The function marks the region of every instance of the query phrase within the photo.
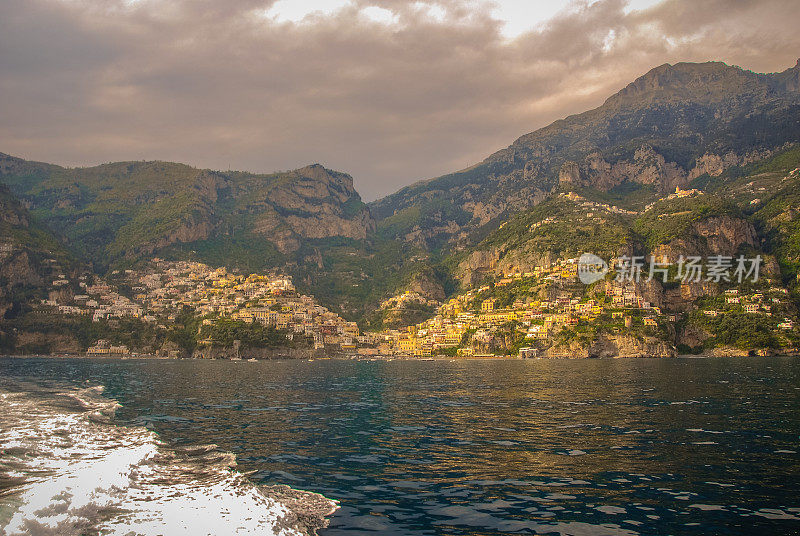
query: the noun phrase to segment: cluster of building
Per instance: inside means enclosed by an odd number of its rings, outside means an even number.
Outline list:
[[[383,301],[380,305],[380,309],[394,309],[407,307],[415,305],[438,307],[441,303],[435,300],[426,298],[417,292],[411,291],[406,291],[401,294],[393,296]]]
[[[432,302],[415,292],[407,292],[388,299],[380,305],[385,309],[420,304],[438,307],[435,317],[407,328],[361,333],[355,322],[349,322],[317,303],[313,297],[297,293],[290,277],[278,274],[241,274],[195,262],[174,262],[154,259],[145,268],[111,272],[108,283],[92,275],[81,275],[73,282],[61,273],[53,282],[53,288],[77,288],[69,304],[58,303],[56,299],[43,300],[42,306],[63,314],[90,315],[95,320],[126,316],[167,325],[185,307],[203,316],[203,324],[212,324],[226,318],[252,324],[259,324],[285,331],[290,339],[299,334],[313,341],[315,348],[364,355],[428,357],[439,354],[458,356],[485,356],[507,353],[508,344],[497,343],[514,339],[520,355],[526,355],[538,347],[547,347],[562,330],[599,321],[609,322],[619,329],[637,327],[658,329],[664,322],[674,322],[678,319],[648,302],[642,295],[640,286],[631,281],[607,280],[589,296],[578,282],[578,259],[561,259],[546,267],[538,266],[527,272],[498,273],[493,284],[472,289],[443,303]],[[713,317],[741,308],[744,312],[772,316],[774,311],[784,311],[787,289],[771,287],[760,291],[727,290],[720,301],[722,305],[703,309],[702,314]],[[91,355],[127,355],[129,350],[102,340],[89,349]],[[778,320],[778,328],[794,329],[793,320]],[[513,303],[500,303],[498,296],[515,296]],[[131,297],[124,296],[112,288],[126,288]],[[200,344],[214,345],[212,340],[201,340]]]
[[[773,316],[773,308],[780,307],[781,312],[788,301],[787,297],[788,293],[787,289],[772,286],[762,291],[741,292],[737,289],[727,289],[723,295],[724,304],[719,307],[707,307],[701,310],[703,315],[714,318],[732,312],[742,312],[756,315]],[[785,317],[777,323],[777,328],[788,330],[794,329],[794,322],[790,319]]]
[[[84,274],[77,276],[76,280],[71,280],[66,274],[58,273],[52,282],[51,289],[58,292],[51,293],[51,298],[41,300],[40,309],[46,312],[55,312],[65,315],[82,315],[91,317],[95,322],[111,318],[121,318],[125,317],[138,318],[143,316],[143,307],[120,293],[100,278],[90,274]],[[150,320],[156,320],[151,316]]]
[[[100,339],[92,346],[87,349],[87,354],[91,356],[126,356],[130,355],[130,351],[128,347],[124,345],[114,345],[109,341],[104,339]]]
[[[473,289],[442,304],[434,318],[403,330],[389,330],[379,334],[378,348],[381,354],[416,356],[428,356],[442,353],[463,356],[487,356],[501,349],[497,342],[511,334],[524,339],[524,346],[519,347],[519,355],[536,355],[536,348],[549,346],[563,329],[604,321],[612,330],[649,329],[655,334],[668,323],[676,323],[679,315],[664,311],[647,299],[642,286],[628,280],[608,279],[589,296],[585,291],[586,287],[577,283],[578,259],[562,259],[547,267],[535,267],[532,272],[498,273],[493,285]],[[795,321],[784,316],[789,303],[787,289],[771,285],[766,280],[762,290],[727,289],[720,297],[718,306],[709,306],[701,310],[703,315],[714,317],[732,312],[776,316],[775,327],[782,330],[795,330]],[[501,295],[503,287],[519,283],[537,289],[536,296],[547,295],[549,299],[542,299],[519,293],[513,303],[500,304],[496,296]]]
[[[131,289],[135,301],[142,304],[149,312],[170,314],[189,306],[200,315],[218,315],[229,316],[243,307],[258,303],[265,298],[275,298],[294,293],[294,287],[290,278],[283,276],[250,274],[244,275],[230,273],[224,268],[212,268],[202,263],[183,261],[173,262],[155,258],[146,268],[137,270],[126,270],[122,273],[112,271],[112,276],[121,277],[121,282]]]
[[[440,306],[436,317],[403,330],[388,330],[378,334],[365,334],[375,340],[377,352],[385,355],[429,356],[447,352],[461,356],[491,356],[489,349],[500,334],[514,333],[533,345],[537,341],[550,341],[564,328],[575,326],[582,322],[591,323],[604,314],[630,329],[635,318],[645,327],[657,328],[662,320],[676,321],[675,315],[664,314],[660,308],[652,305],[643,298],[632,282],[605,281],[605,294],[593,299],[584,295],[583,286],[564,284],[577,282],[577,259],[562,259],[547,267],[535,267],[532,272],[500,273],[493,286],[482,286],[452,298]],[[500,307],[493,291],[516,282],[523,282],[532,286],[544,283],[558,289],[550,299],[538,299],[529,296],[517,299],[506,307]]]
[[[581,207],[590,211],[597,211],[595,210],[605,211],[617,214],[632,215],[636,215],[640,212],[624,209],[616,206],[589,200],[573,192],[563,193],[562,191],[559,195],[580,205]]]
[[[49,298],[41,301],[38,311],[47,314],[88,316],[96,321],[118,318],[135,318],[166,328],[185,307],[203,317],[204,326],[224,318],[259,324],[286,331],[288,339],[299,333],[313,340],[317,349],[355,351],[359,343],[360,332],[356,322],[349,322],[317,303],[313,297],[298,294],[289,276],[275,274],[269,275],[232,273],[223,268],[212,268],[202,263],[181,261],[173,262],[156,258],[144,268],[112,271],[106,280],[91,274],[78,275],[73,279],[56,270]],[[103,339],[89,349],[90,355],[124,355],[129,353],[127,348],[112,345]],[[129,296],[119,293],[123,287]],[[212,341],[199,341],[208,344]]]
[[[134,293],[134,300],[154,318],[164,317],[174,320],[174,315],[186,307],[205,317],[204,324],[212,324],[216,318],[228,318],[249,323],[258,323],[295,334],[303,334],[313,339],[316,348],[355,350],[360,332],[356,323],[347,321],[317,303],[312,296],[298,295],[290,277],[279,274],[239,274],[230,272],[224,268],[212,268],[202,263],[185,261],[173,262],[155,258],[146,269],[128,270],[118,274]],[[199,341],[208,344],[212,341]]]
[[[0,261],[3,261],[10,256],[15,251],[15,247],[13,242],[0,242]]]
[[[695,189],[684,190],[677,186],[675,192],[659,200],[649,204],[645,207],[645,211],[647,211],[660,202],[665,201],[676,199],[691,197],[702,194],[704,193],[701,190]]]
[[[588,211],[586,216],[592,216],[594,211],[604,211],[616,214],[629,215],[639,215],[641,212],[621,208],[616,206],[589,200],[574,192],[560,193],[560,196],[576,203]],[[647,205],[644,209],[645,213],[657,204],[662,202],[671,200],[691,197],[703,194],[702,190],[694,189],[685,190],[677,186],[675,192],[668,195],[667,196]],[[555,221],[553,218],[547,218],[533,225],[537,226]]]

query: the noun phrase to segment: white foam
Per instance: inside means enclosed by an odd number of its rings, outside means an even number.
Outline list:
[[[155,434],[143,428],[115,426],[104,419],[114,407],[114,403],[99,398],[96,391],[84,390],[69,394],[78,405],[71,410],[46,399],[31,397],[22,392],[4,393],[0,400],[3,423],[16,423],[0,428],[0,469],[6,476],[25,479],[16,493],[2,498],[4,508],[13,512],[0,521],[0,533],[11,535],[37,533],[67,535],[84,533],[89,529],[102,535],[211,535],[256,534],[295,536],[313,532],[314,523],[307,525],[299,514],[232,469],[234,457],[206,449],[214,455],[209,459],[194,459],[166,449]],[[338,508],[335,502],[314,494],[307,494],[322,515],[330,514]]]

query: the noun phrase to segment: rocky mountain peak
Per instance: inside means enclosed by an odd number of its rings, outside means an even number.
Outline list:
[[[337,176],[345,174],[329,170],[320,164],[314,163],[298,169],[296,171],[297,174],[303,177],[321,181],[329,181],[334,180]]]
[[[320,180],[323,180],[330,177],[330,172],[325,167],[318,163],[314,163],[298,169],[297,172],[301,175]]]
[[[317,163],[314,163],[298,169],[294,172],[298,177],[320,182],[326,185],[333,186],[338,190],[342,191],[349,196],[357,196],[353,183],[352,177],[348,174],[330,170]]]
[[[747,90],[748,86],[759,87],[759,75],[722,62],[682,63],[664,64],[654,68],[638,78],[607,100],[606,105],[619,105],[646,104],[655,100],[720,98],[731,92],[740,93]]]

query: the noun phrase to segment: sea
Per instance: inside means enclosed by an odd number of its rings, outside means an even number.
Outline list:
[[[800,359],[790,357],[558,360],[343,360],[231,361],[49,358],[0,358],[0,534],[65,535],[369,535],[450,535],[551,534],[580,536],[800,534]]]

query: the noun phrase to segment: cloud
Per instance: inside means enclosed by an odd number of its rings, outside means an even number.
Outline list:
[[[720,60],[765,73],[793,66],[800,50],[795,24],[800,9],[794,0],[696,0],[573,1],[555,10],[537,2],[462,0],[334,0],[303,3],[261,0],[3,0],[0,11],[0,151],[73,166],[128,159],[176,160],[208,168],[265,171],[295,168],[315,161],[353,174],[357,187],[368,200],[391,192],[405,184],[472,165],[522,135],[563,116],[601,104],[605,98],[651,68],[664,62]]]

